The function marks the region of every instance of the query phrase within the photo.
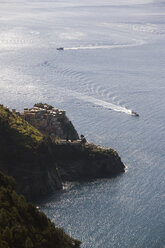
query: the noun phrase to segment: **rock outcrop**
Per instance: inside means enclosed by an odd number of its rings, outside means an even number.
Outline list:
[[[116,151],[112,149],[107,148],[96,145],[91,143],[87,143],[83,144],[83,143],[77,141],[72,143],[59,144],[54,146],[54,152],[59,173],[63,181],[83,181],[91,179],[111,177],[123,172],[125,167]]]

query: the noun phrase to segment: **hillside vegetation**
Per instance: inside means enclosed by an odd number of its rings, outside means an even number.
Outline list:
[[[101,147],[92,143],[83,143],[74,141],[76,142],[59,144],[54,144],[53,147],[54,154],[56,155],[55,157],[58,168],[59,173],[63,181],[87,181],[92,179],[101,178],[113,177],[122,172],[124,172],[125,167],[120,158],[118,154],[115,150],[108,148]]]
[[[12,112],[7,108],[2,105],[0,105],[0,134],[3,138],[3,133],[5,136],[5,138],[9,138],[9,137],[18,140],[20,144],[29,148],[34,147],[37,143],[42,141],[43,139],[43,135],[35,128],[21,118],[19,116]]]
[[[17,182],[17,190],[25,195],[29,199],[39,197],[55,191],[62,188],[61,180],[57,172],[56,165],[54,160],[54,156],[52,150],[52,143],[49,137],[43,136],[37,129],[32,126],[27,122],[4,106],[0,104],[0,168],[5,174],[13,176]]]
[[[35,128],[25,121],[20,117],[2,105],[0,105],[0,158],[1,162],[6,162],[8,161],[14,163],[18,163],[28,159],[33,158],[35,153],[39,153],[40,147],[44,145],[45,141],[45,139],[43,135]]]
[[[15,190],[15,182],[13,178],[5,176],[0,172],[0,248],[79,248],[81,242],[72,238],[64,233],[64,231],[60,228],[55,227],[55,225],[48,219],[44,213],[39,211],[34,205],[27,203],[25,199],[22,195],[18,195]]]

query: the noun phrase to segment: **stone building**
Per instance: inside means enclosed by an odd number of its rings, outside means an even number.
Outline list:
[[[48,135],[54,140],[58,139],[56,138],[64,139],[68,138],[72,140],[76,140],[80,138],[79,137],[73,125],[69,119],[66,115],[66,112],[63,110],[51,107],[51,109],[49,105],[45,104],[41,107],[38,107],[34,105],[34,107],[29,109],[28,108],[24,108],[24,113],[20,114],[21,117],[39,130],[43,133],[43,134]]]

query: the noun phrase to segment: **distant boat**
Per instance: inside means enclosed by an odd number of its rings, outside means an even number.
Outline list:
[[[133,111],[130,113],[134,116],[140,117],[139,116],[139,114],[137,112]]]
[[[65,49],[63,48],[65,47],[58,47],[60,48],[55,48],[58,50],[60,51]]]

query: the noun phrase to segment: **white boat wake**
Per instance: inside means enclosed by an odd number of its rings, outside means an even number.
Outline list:
[[[87,46],[72,47],[68,48],[67,47],[63,49],[66,50],[82,50],[93,49],[91,50],[96,49],[108,49],[123,48],[138,46],[146,44],[146,42],[142,40],[132,40],[136,42],[129,44],[124,44],[104,45]]]
[[[132,114],[132,110],[126,108],[122,106],[117,105],[112,103],[109,103],[109,102],[98,99],[91,96],[88,96],[80,94],[79,96],[79,94],[75,97],[84,101],[86,101],[92,103],[98,106],[100,106],[104,108],[116,111],[125,113],[130,115]]]
[[[85,95],[82,94],[71,90],[66,89],[59,87],[58,87],[61,93],[63,90],[64,94],[68,94],[67,95],[75,97],[77,99],[82,100],[86,102],[88,102],[101,107],[104,108],[116,111],[125,113],[131,115],[132,115],[132,110],[130,109],[125,108],[127,107],[122,106],[107,102],[108,101],[104,101],[91,96]]]

